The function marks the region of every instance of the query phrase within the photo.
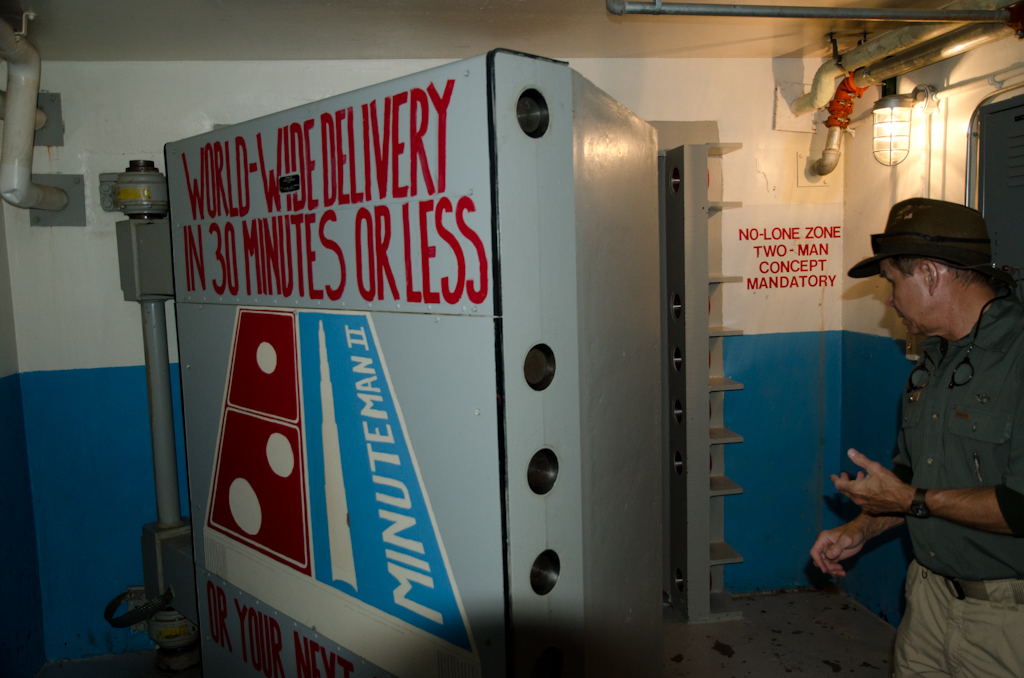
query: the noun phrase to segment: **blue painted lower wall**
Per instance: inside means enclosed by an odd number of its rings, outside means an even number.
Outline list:
[[[891,467],[900,419],[900,396],[913,364],[905,358],[905,343],[893,339],[852,332],[843,332],[843,355],[842,419],[839,456],[842,471],[856,471],[857,467],[846,457],[846,450],[854,448],[871,458]],[[904,609],[903,588],[907,568],[913,556],[908,533],[901,527],[867,544],[862,552],[851,560],[846,579],[841,584],[853,597],[891,623],[898,624]],[[836,511],[845,519],[853,507],[844,501]]]
[[[25,610],[24,641],[9,642],[13,634],[0,625],[0,659],[31,667],[48,660],[121,652],[151,647],[147,636],[110,628],[101,616],[106,603],[129,584],[141,584],[140,525],[155,520],[145,372],[141,367],[26,373],[0,380],[0,442],[14,472],[0,476],[0,505],[20,516],[10,550],[0,554],[0,604],[3,609]],[[726,394],[726,425],[746,438],[744,443],[727,447],[726,473],[744,488],[744,494],[726,498],[726,538],[747,560],[726,568],[726,586],[736,593],[820,584],[807,553],[820,528],[837,525],[852,506],[839,498],[827,477],[845,467],[845,449],[852,446],[877,459],[889,459],[895,436],[899,390],[911,366],[895,341],[847,331],[742,336],[725,339],[726,374],[746,384],[744,390]],[[851,566],[849,578],[840,584],[871,609],[895,624],[899,620],[908,550],[905,537],[895,532],[887,542],[871,546]],[[172,368],[183,509],[187,506],[178,370]],[[6,587],[13,571],[27,583],[16,590]],[[21,675],[4,665],[0,675]]]
[[[4,518],[3,537],[0,541],[0,675],[10,678],[30,678],[45,662],[43,620],[35,524],[19,374],[0,379],[0,461],[4,470],[0,475],[0,513]]]
[[[809,550],[820,530],[836,526],[858,514],[858,508],[837,493],[828,476],[855,469],[845,453],[852,446],[875,460],[890,463],[898,425],[899,394],[912,365],[904,356],[904,344],[892,339],[845,331],[741,336],[724,340],[725,374],[743,383],[744,390],[725,394],[726,427],[744,436],[744,442],[726,448],[726,474],[744,488],[744,494],[725,498],[726,540],[746,557],[744,563],[725,567],[725,584],[733,593],[820,585],[827,582],[810,561]],[[848,577],[836,583],[881,617],[897,625],[902,614],[904,573],[911,557],[906,532],[900,528],[872,542],[848,564]]]
[[[725,447],[725,474],[744,488],[743,494],[725,499],[725,540],[746,557],[743,563],[725,567],[725,585],[733,592],[763,591],[807,586],[812,583],[808,552],[822,525],[830,523],[822,497],[828,491],[827,474],[836,472],[840,414],[842,332],[826,332],[749,335],[724,340],[725,374],[743,383],[745,389],[725,394],[725,426],[745,437],[744,442]]]
[[[156,520],[156,513],[146,380],[144,367],[113,368],[22,373],[21,380],[29,466],[33,483],[32,502],[36,525],[46,658],[52,660],[122,652],[153,647],[147,635],[110,627],[102,616],[105,604],[129,585],[143,584],[140,544],[142,524]],[[183,510],[188,512],[178,369],[171,367]]]

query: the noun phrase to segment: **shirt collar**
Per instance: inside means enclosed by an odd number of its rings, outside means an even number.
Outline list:
[[[994,299],[989,308],[980,318],[980,325],[977,329],[977,339],[972,341],[976,347],[1004,353],[1019,333],[1020,320],[1024,314],[1024,308],[1012,290],[1008,293],[1000,292],[1005,295]],[[974,326],[967,336],[950,343],[954,346],[960,347],[970,344],[974,335]]]

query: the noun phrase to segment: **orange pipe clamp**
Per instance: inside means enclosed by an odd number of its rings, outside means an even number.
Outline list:
[[[827,106],[830,115],[825,124],[829,127],[838,127],[846,129],[850,122],[850,118],[853,108],[853,96],[859,98],[868,87],[857,87],[853,81],[853,74],[849,73],[843,80],[838,87],[833,97]]]

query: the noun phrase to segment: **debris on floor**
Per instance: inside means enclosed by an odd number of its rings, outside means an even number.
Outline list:
[[[664,628],[664,676],[699,676],[703,678],[786,678],[799,673],[818,676],[837,674],[878,678],[889,678],[892,672],[891,655],[896,632],[893,627],[843,593],[835,591],[800,591],[734,596],[734,606],[743,611],[743,620],[697,624],[666,621]]]

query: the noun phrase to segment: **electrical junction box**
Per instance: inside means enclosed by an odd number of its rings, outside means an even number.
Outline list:
[[[116,223],[116,233],[121,287],[126,301],[140,301],[146,297],[162,296],[169,298],[174,296],[174,282],[172,266],[171,243],[169,223],[166,219],[130,219]]]
[[[500,50],[167,145],[177,320],[204,671],[211,675],[419,677],[654,675],[661,671],[659,278],[656,135],[652,128],[562,63]]]

